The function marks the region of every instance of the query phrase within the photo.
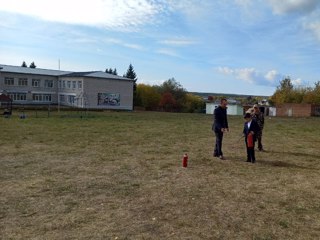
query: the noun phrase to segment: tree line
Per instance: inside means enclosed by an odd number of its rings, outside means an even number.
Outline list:
[[[133,99],[134,107],[138,107],[150,111],[156,111],[179,112],[203,112],[205,107],[205,103],[203,99],[199,96],[194,95],[189,93],[184,89],[182,85],[173,78],[171,78],[159,85],[136,84],[138,79],[133,67],[131,63],[126,72],[123,76],[124,77],[134,80],[133,95],[134,95]],[[116,68],[107,68],[105,72],[116,75]]]
[[[204,111],[205,107],[205,103],[203,99],[199,96],[188,93],[182,86],[182,85],[173,78],[171,78],[159,85],[155,85],[139,84],[137,85],[135,106],[142,107],[146,110],[153,110],[171,112],[182,112],[199,113]]]
[[[281,104],[286,103],[301,103],[316,104],[320,104],[320,81],[316,82],[313,87],[294,87],[290,78],[291,77],[285,77],[285,78],[281,80],[275,92],[270,98],[270,103],[273,105]]]

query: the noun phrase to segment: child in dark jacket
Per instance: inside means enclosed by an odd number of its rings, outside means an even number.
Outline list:
[[[256,162],[255,155],[254,147],[257,133],[260,131],[260,128],[258,124],[252,117],[250,113],[246,113],[244,116],[244,120],[245,120],[243,132],[245,138],[245,142],[247,151],[247,162],[255,163]]]

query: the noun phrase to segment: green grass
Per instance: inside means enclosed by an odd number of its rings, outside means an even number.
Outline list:
[[[320,235],[320,180],[319,149],[320,137],[319,118],[267,118],[263,139],[267,152],[256,152],[257,164],[246,164],[245,148],[241,134],[244,120],[240,117],[229,117],[230,132],[225,135],[223,149],[228,161],[222,161],[212,157],[214,136],[211,130],[212,116],[197,114],[156,113],[146,112],[106,112],[90,113],[86,119],[73,115],[60,117],[54,112],[48,119],[45,113],[27,113],[27,119],[19,119],[16,115],[9,119],[0,118],[0,233],[1,239],[318,239]],[[182,168],[182,159],[184,152],[189,154],[189,168]]]

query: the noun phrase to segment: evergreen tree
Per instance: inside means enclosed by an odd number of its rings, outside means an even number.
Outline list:
[[[126,73],[125,75],[124,73],[124,77],[135,80],[136,81],[137,81],[136,74],[133,68],[132,64],[130,64]]]
[[[133,105],[136,106],[137,102],[137,85],[136,80],[137,82],[137,77],[133,67],[131,63],[130,64],[126,73],[122,76],[130,79],[133,79],[134,80],[133,91]]]
[[[112,73],[114,75],[118,75],[116,68],[115,67]]]
[[[34,62],[32,62],[29,67],[32,68],[36,68],[36,66]]]
[[[22,67],[27,67],[27,65],[25,61],[24,60],[21,66]]]
[[[113,74],[113,72],[112,68],[106,68],[105,72],[111,74]]]

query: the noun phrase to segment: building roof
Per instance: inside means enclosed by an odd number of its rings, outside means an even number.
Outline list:
[[[58,76],[72,72],[69,71],[51,70],[47,69],[34,68],[17,66],[5,65],[0,64],[0,71],[2,72],[17,73],[26,74],[41,75],[54,76]]]
[[[112,74],[100,71],[89,71],[87,72],[73,72],[62,75],[64,77],[89,77],[93,78],[116,79],[123,80],[134,81],[131,79],[127,78]]]
[[[112,79],[125,80],[130,81],[134,81],[134,80],[116,75],[115,75],[100,71],[93,71],[79,72],[67,71],[55,70],[45,69],[35,68],[16,66],[6,65],[0,64],[0,72],[15,73],[26,74],[41,75],[50,76],[54,76],[59,77],[57,76],[66,77],[88,77],[95,78]]]

